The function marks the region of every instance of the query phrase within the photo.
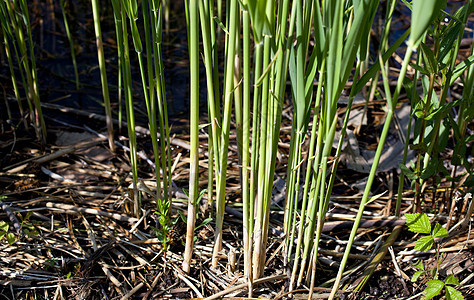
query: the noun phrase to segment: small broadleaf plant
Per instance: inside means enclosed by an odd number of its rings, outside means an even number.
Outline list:
[[[9,232],[8,233],[9,226],[10,225],[3,221],[0,221],[0,240],[5,236],[9,244],[12,245],[15,241],[15,236],[13,233]]]
[[[415,282],[424,274],[432,277],[433,279],[428,281],[425,290],[425,299],[431,299],[440,294],[444,287],[447,300],[462,300],[464,298],[460,292],[450,285],[459,286],[459,279],[453,275],[449,275],[444,282],[438,279],[438,274],[440,261],[439,244],[435,248],[437,267],[432,270],[425,270],[423,263],[420,259],[414,266],[419,270],[412,276],[411,281]],[[438,223],[435,224],[433,230],[427,214],[413,213],[415,214],[406,213],[405,216],[407,225],[412,232],[426,235],[419,238],[415,243],[414,250],[425,252],[433,248],[436,243],[436,238],[448,237],[448,231]]]
[[[171,227],[169,213],[170,206],[170,202],[162,199],[158,199],[158,210],[154,213],[158,215],[158,221],[160,225],[160,228],[156,228],[152,226],[155,231],[158,238],[163,245],[165,252],[168,250],[170,239],[169,234]]]
[[[31,215],[32,217],[32,212],[28,212],[27,214],[23,216],[19,214],[21,221],[19,233],[13,233],[8,231],[11,229],[10,224],[4,221],[0,221],[0,241],[5,237],[10,246],[12,245],[23,237],[24,237],[23,232],[27,238],[31,238],[34,236],[38,236],[38,232],[35,228],[35,222],[30,220]],[[5,198],[3,195],[0,199],[1,200]]]

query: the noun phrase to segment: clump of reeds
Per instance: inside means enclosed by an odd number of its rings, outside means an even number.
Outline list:
[[[244,270],[251,289],[252,281],[262,276],[264,271],[270,218],[270,208],[284,97],[287,91],[291,94],[293,109],[291,140],[287,169],[284,225],[285,245],[284,262],[289,266],[290,290],[306,282],[310,287],[310,297],[315,283],[319,244],[330,200],[353,99],[370,82],[372,94],[381,75],[386,101],[386,116],[371,169],[330,297],[334,298],[341,282],[354,239],[366,205],[378,197],[370,194],[390,126],[403,88],[407,92],[415,122],[415,138],[410,146],[410,128],[407,135],[395,215],[399,215],[404,176],[411,180],[415,193],[414,209],[419,211],[427,180],[447,171],[438,157],[448,138],[450,129],[454,132],[456,147],[452,162],[455,175],[457,166],[463,166],[468,174],[473,168],[464,158],[465,145],[473,140],[466,134],[468,124],[472,119],[474,76],[472,55],[465,61],[457,64],[456,60],[467,19],[474,8],[473,2],[469,1],[457,11],[446,26],[441,21],[446,1],[416,0],[412,4],[403,1],[412,11],[412,26],[392,45],[388,44],[392,15],[399,2],[395,0],[386,1],[387,7],[380,47],[370,56],[370,39],[373,21],[380,4],[374,0],[321,1],[285,0],[279,2],[251,0],[228,0],[223,21],[221,0],[185,1],[190,69],[190,171],[186,245],[182,270],[189,273],[191,266],[197,205],[204,192],[199,192],[199,87],[200,41],[202,41],[202,58],[206,73],[209,170],[207,195],[209,208],[215,197],[215,233],[212,267],[217,268],[222,249],[227,170],[232,119],[234,115],[241,170]],[[164,221],[171,210],[171,164],[168,119],[161,48],[163,9],[167,20],[169,1],[112,0],[119,56],[119,102],[122,85],[125,98],[133,182],[133,214],[140,216],[141,198],[138,188],[138,166],[130,50],[132,43],[137,57],[143,97],[146,107],[155,163],[156,189],[155,199]],[[2,30],[13,83],[21,113],[25,116],[13,66],[17,62],[38,138],[45,139],[46,133],[38,95],[36,70],[26,0],[0,1]],[[110,104],[97,1],[92,0],[99,63],[108,124],[110,148],[114,147]],[[387,61],[408,36],[407,48],[394,91],[390,89]],[[339,121],[337,109],[348,80],[352,81],[349,98],[336,151],[332,148]],[[459,76],[464,80],[464,99],[449,102],[449,88]],[[417,151],[416,165],[412,168],[406,167],[406,151],[411,146]],[[406,77],[415,50],[419,53],[416,60],[414,79]],[[418,80],[422,83],[423,94],[419,96],[416,87]],[[425,37],[427,33],[433,38],[433,46],[426,43]],[[457,121],[451,115],[450,110],[458,107]],[[308,138],[309,149],[302,148]],[[453,186],[457,183],[452,175]],[[290,79],[289,91],[286,83]]]
[[[131,157],[133,184],[133,210],[136,215],[140,214],[141,198],[138,188],[138,168],[134,105],[132,95],[132,77],[130,59],[129,36],[131,35],[134,49],[138,59],[143,95],[147,111],[148,121],[154,156],[156,183],[156,189],[155,200],[159,209],[159,203],[167,203],[163,207],[171,207],[171,162],[169,144],[169,134],[168,117],[164,82],[163,63],[161,50],[162,40],[162,5],[155,1],[143,1],[140,8],[143,14],[139,15],[139,3],[135,1],[128,1],[112,0],[117,38],[120,71],[123,76],[119,77],[123,82]],[[139,29],[138,22],[139,18],[143,18],[143,33]],[[123,86],[121,81],[118,86]],[[165,212],[169,214],[170,209]]]
[[[34,45],[32,36],[29,12],[26,0],[11,0],[6,1],[1,1],[0,6],[1,11],[0,16],[0,20],[5,44],[5,48],[8,59],[13,84],[21,115],[26,119],[26,114],[21,99],[21,94],[19,90],[14,69],[15,61],[18,66],[19,71],[23,88],[25,92],[29,111],[29,118],[35,130],[37,138],[44,144],[46,141],[47,132],[42,112],[38,85],[38,81]]]

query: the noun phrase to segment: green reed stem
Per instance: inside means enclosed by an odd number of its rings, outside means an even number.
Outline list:
[[[217,170],[216,174],[217,178],[216,205],[216,226],[214,247],[213,252],[212,267],[217,268],[219,252],[222,250],[222,229],[225,205],[225,194],[226,178],[228,151],[232,102],[233,92],[234,62],[236,50],[236,40],[238,36],[239,30],[237,26],[237,20],[239,17],[237,0],[231,0],[230,5],[229,16],[230,20],[228,42],[226,57],[224,84],[224,98],[223,109],[222,130],[220,139],[219,158],[220,163],[217,166]]]
[[[330,295],[329,299],[333,299],[338,289],[352,246],[358,227],[360,223],[365,206],[369,198],[370,191],[375,177],[376,172],[385,143],[393,116],[395,107],[396,106],[408,65],[414,48],[409,46],[407,49],[393,97],[390,97],[390,92],[386,89],[387,97],[387,102],[388,110],[385,123],[382,132],[368,179],[355,221],[345,250],[337,276]],[[383,81],[388,81],[386,75]]]
[[[204,52],[204,62],[206,73],[208,109],[210,128],[208,131],[208,149],[209,153],[208,180],[208,207],[212,212],[212,201],[214,186],[214,166],[217,170],[218,162],[218,149],[219,143],[218,138],[220,134],[216,113],[217,108],[216,101],[215,86],[218,86],[219,81],[213,79],[215,78],[214,74],[218,74],[218,69],[214,68],[213,51],[213,46],[216,42],[212,40],[212,34],[214,26],[210,11],[210,5],[209,1],[199,1],[200,24],[201,24],[202,37]]]
[[[31,120],[34,125],[35,132],[38,140],[45,144],[46,142],[46,128],[41,110],[41,106],[38,89],[36,65],[35,59],[34,48],[31,32],[27,3],[24,0],[6,1],[4,6],[2,6],[4,27],[10,35],[17,55],[21,75],[26,77],[26,83],[23,84],[25,89],[31,114]],[[7,12],[10,21],[12,31],[8,30],[9,26],[7,19]],[[19,50],[19,57],[15,45],[16,43]],[[25,34],[24,29],[26,32],[26,39]]]
[[[75,78],[76,86],[76,90],[79,90],[80,85],[79,78],[77,63],[76,59],[75,52],[74,42],[70,31],[69,24],[66,12],[66,4],[65,0],[60,0],[60,4],[63,17],[64,24],[70,48],[71,53],[71,57],[73,65]]]
[[[250,71],[250,16],[248,10],[244,9],[242,13],[243,39],[242,37],[243,47],[243,112],[242,163],[242,188],[243,210],[243,217],[244,227],[243,231],[244,247],[244,273],[250,281],[251,279],[251,247],[250,214],[250,202],[249,195],[250,193],[249,188],[250,172],[249,168],[250,134],[250,109],[251,101],[250,94],[251,90]]]
[[[155,7],[156,3],[152,2],[152,14],[151,16],[152,26],[155,30],[152,35],[153,39],[154,62],[154,66],[156,79],[155,85],[157,98],[158,118],[160,129],[160,141],[161,163],[161,169],[163,176],[163,198],[170,203],[170,208],[172,201],[172,186],[171,161],[170,136],[170,129],[168,119],[168,113],[165,86],[165,80],[162,53],[162,27],[163,20],[162,15],[163,7]]]
[[[105,110],[107,119],[106,118],[106,122],[108,133],[108,137],[109,147],[111,151],[115,151],[114,136],[112,117],[109,94],[107,78],[103,45],[101,27],[100,23],[99,6],[98,0],[91,0],[92,6],[93,15],[94,23],[94,28],[96,36],[96,42],[100,72],[102,88],[102,94],[103,92]]]
[[[190,262],[192,257],[194,237],[196,202],[198,197],[199,159],[199,21],[198,0],[189,0],[188,4],[189,10],[189,20],[188,27],[190,66],[190,102],[191,106],[190,127],[191,146],[190,151],[190,174],[188,207],[187,224],[186,244],[183,265],[183,270],[186,274],[190,272]]]
[[[121,37],[117,40],[120,53],[122,54],[119,58],[121,58],[121,62],[123,78],[125,102],[125,106],[127,118],[127,123],[130,152],[130,161],[132,170],[133,190],[132,188],[133,196],[133,211],[134,215],[139,215],[139,202],[140,202],[138,190],[138,171],[137,148],[135,125],[135,121],[132,83],[131,75],[130,56],[128,34],[126,22],[126,15],[124,7],[120,0],[112,0],[116,22],[116,26],[120,26]]]
[[[123,38],[121,4],[121,0],[111,0],[113,7],[115,28],[116,32],[117,43],[118,65],[118,84],[117,82],[118,90],[117,100],[118,104],[118,110],[119,132],[120,132],[122,128],[122,91],[123,89],[122,84],[124,80],[123,76],[123,63],[124,65],[123,56]]]
[[[35,107],[35,120],[37,135],[44,145],[46,142],[47,134],[45,122],[42,113],[41,105],[38,87],[38,80],[34,47],[33,39],[32,37],[29,13],[26,0],[20,0],[21,11],[25,25],[28,40],[29,50],[29,57],[31,64],[31,69],[29,69],[31,76],[31,92],[33,96]],[[27,72],[27,78],[29,75]]]

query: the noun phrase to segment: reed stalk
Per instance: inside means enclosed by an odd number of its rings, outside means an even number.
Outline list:
[[[251,199],[249,199],[250,161],[250,157],[249,153],[250,149],[250,126],[251,118],[250,114],[251,98],[250,51],[250,16],[246,7],[243,7],[242,14],[242,18],[243,36],[242,40],[243,66],[243,114],[242,151],[241,155],[242,159],[242,188],[243,216],[244,226],[243,230],[244,248],[244,273],[248,280],[250,285],[249,289],[250,297],[252,288],[251,283],[252,278],[251,271],[251,248],[250,244],[251,238],[251,233],[250,229],[251,225],[250,203]]]
[[[213,199],[215,166],[218,160],[217,154],[219,142],[217,138],[220,133],[217,122],[217,118],[216,114],[219,110],[218,104],[219,100],[219,86],[217,60],[216,50],[217,46],[215,39],[215,23],[212,17],[213,6],[212,5],[213,1],[199,1],[199,11],[202,37],[202,41],[204,53],[204,62],[206,73],[207,96],[208,106],[209,123],[210,128],[208,131],[208,143],[209,159],[208,174],[207,203],[210,215],[212,215],[212,205]]]
[[[94,28],[96,37],[96,42],[98,58],[100,73],[105,110],[107,119],[106,121],[108,136],[109,147],[111,151],[115,151],[114,136],[113,124],[112,119],[112,112],[110,104],[109,92],[107,78],[104,52],[103,47],[102,34],[100,22],[99,8],[99,4],[98,0],[91,0],[94,24]]]
[[[131,73],[130,56],[128,33],[126,19],[127,19],[125,5],[121,0],[112,0],[116,30],[117,30],[117,41],[119,57],[119,63],[121,66],[121,72],[123,75],[123,83],[125,103],[125,107],[127,119],[127,125],[129,141],[130,155],[130,160],[133,182],[131,192],[133,215],[139,216],[140,201],[140,196],[138,192],[138,170],[137,147],[135,124],[135,119],[133,97],[133,93]]]
[[[22,17],[26,30],[29,48],[29,59],[31,63],[31,69],[28,67],[26,67],[25,73],[27,74],[27,79],[31,76],[29,87],[30,87],[29,91],[32,95],[34,101],[35,109],[35,128],[37,132],[38,139],[44,144],[46,144],[47,133],[46,126],[43,116],[42,112],[40,99],[38,87],[38,80],[34,47],[31,29],[28,6],[26,0],[19,0],[19,4]],[[29,68],[29,72],[26,72],[28,70]]]
[[[61,11],[63,16],[63,20],[70,48],[71,53],[71,57],[73,65],[75,78],[76,88],[78,91],[80,86],[78,70],[75,52],[74,42],[70,31],[69,24],[66,12],[66,0],[60,0]]]
[[[171,162],[169,144],[169,131],[163,69],[163,64],[161,51],[162,31],[162,6],[154,1],[143,1],[141,6],[145,41],[143,44],[138,24],[139,16],[138,12],[139,6],[137,1],[128,1],[112,0],[117,34],[119,63],[122,68],[122,74],[124,74],[124,80],[127,115],[129,130],[129,137],[133,148],[136,152],[136,142],[134,114],[134,105],[130,93],[132,89],[130,62],[126,60],[129,56],[128,33],[126,22],[127,18],[132,38],[135,52],[137,56],[143,94],[147,111],[148,121],[154,156],[154,165],[156,181],[156,191],[155,200],[161,216],[166,216],[170,213],[171,201]],[[134,214],[139,214],[140,202],[140,195],[135,187],[138,181],[138,161],[131,159],[134,184],[134,209]],[[167,249],[167,239],[164,235],[162,241],[165,249]],[[169,224],[162,224],[164,232]]]
[[[123,63],[124,65],[123,56],[123,33],[121,1],[117,0],[111,0],[113,8],[114,20],[117,42],[118,67],[118,74],[117,91],[118,113],[119,129],[120,133],[122,129],[122,95],[123,87],[122,85],[124,81],[123,76]]]
[[[394,109],[397,103],[403,81],[411,55],[414,49],[412,47],[408,47],[397,84],[397,86],[393,98],[387,94],[387,101],[388,111],[380,139],[379,145],[378,145],[366,186],[361,201],[359,208],[346,248],[333,288],[331,292],[330,299],[333,299],[337,291],[353,242],[366,204],[369,198],[369,194],[373,183],[378,165],[388,133],[389,128],[392,120],[393,119]],[[390,92],[387,89],[386,92]]]
[[[226,60],[224,80],[224,88],[223,97],[224,97],[221,127],[221,133],[218,139],[220,140],[218,153],[219,157],[218,163],[216,163],[216,176],[217,180],[216,197],[216,223],[214,247],[213,252],[212,267],[217,269],[218,259],[218,255],[222,248],[222,229],[225,206],[226,177],[228,152],[233,94],[234,87],[233,83],[234,77],[234,62],[236,50],[236,41],[239,30],[236,22],[239,17],[238,4],[238,0],[231,0],[229,11],[229,29],[228,43],[226,55]]]
[[[165,86],[164,68],[162,54],[162,40],[163,18],[162,16],[163,10],[162,6],[157,5],[156,1],[153,1],[151,7],[151,26],[153,34],[152,35],[154,61],[155,85],[158,114],[158,123],[160,130],[159,136],[160,146],[160,154],[161,170],[163,178],[163,194],[162,196],[165,201],[170,203],[170,208],[172,201],[172,187],[171,160],[170,137],[170,129],[168,119],[168,113]]]
[[[182,268],[185,273],[190,273],[190,264],[192,256],[194,240],[194,236],[196,203],[199,193],[199,182],[198,184],[199,173],[199,86],[199,12],[198,8],[199,4],[197,0],[188,0],[189,16],[189,22],[187,27],[188,31],[188,44],[190,63],[190,103],[191,107],[190,112],[190,135],[191,139],[190,158],[190,173],[187,223],[186,244]]]
[[[281,112],[283,98],[288,67],[290,38],[287,43],[288,35],[292,35],[292,28],[287,31],[287,23],[290,1],[284,1],[279,4],[277,14],[273,3],[268,2],[248,1],[242,7],[244,11],[244,35],[250,35],[246,31],[248,27],[246,13],[248,12],[252,26],[255,44],[254,57],[254,75],[252,133],[251,157],[249,161],[245,161],[246,168],[250,167],[248,174],[244,172],[249,181],[243,182],[244,198],[244,211],[248,218],[244,217],[247,239],[247,245],[243,247],[247,253],[245,260],[246,271],[250,284],[252,280],[261,277],[265,261],[265,251],[268,235],[269,209],[274,175],[277,145],[280,132]],[[250,80],[245,79],[247,73],[246,66],[250,61],[244,53],[244,95],[249,100],[244,100],[244,113],[250,114],[250,100],[248,87]],[[250,140],[250,133],[245,126],[243,135]],[[244,40],[244,51],[248,51],[248,47]],[[295,13],[293,13],[291,20],[295,20]],[[244,126],[246,121],[251,119],[244,117]]]

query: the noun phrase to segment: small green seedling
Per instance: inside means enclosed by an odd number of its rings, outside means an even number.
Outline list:
[[[158,221],[162,228],[158,228],[152,227],[155,231],[158,238],[163,245],[165,251],[167,251],[169,246],[170,238],[169,234],[171,227],[175,222],[171,223],[169,215],[170,203],[169,201],[158,199],[158,210],[154,213],[158,215]]]
[[[2,237],[6,237],[7,240],[10,245],[12,245],[15,241],[15,236],[13,233],[9,232],[8,233],[9,226],[10,225],[3,221],[0,221],[0,240],[4,238]]]
[[[420,251],[425,252],[431,249],[435,246],[436,256],[436,268],[431,270],[425,270],[423,263],[420,259],[414,266],[419,270],[412,276],[411,281],[416,282],[423,274],[434,279],[428,281],[425,290],[425,299],[431,299],[440,294],[444,287],[447,300],[459,300],[464,299],[461,293],[449,285],[459,285],[459,280],[454,275],[450,275],[443,281],[438,279],[440,260],[439,244],[436,242],[436,238],[448,237],[448,231],[438,223],[436,223],[432,231],[432,229],[429,219],[426,214],[414,213],[415,214],[405,213],[406,220],[409,230],[415,233],[428,234],[419,238],[415,243],[414,249]]]
[[[19,214],[19,218],[21,219],[21,223],[20,227],[27,237],[30,238],[34,236],[38,236],[39,232],[35,229],[35,225],[37,225],[37,222],[33,220],[29,220],[33,214],[32,212],[27,212],[27,214],[23,216],[24,215]]]
[[[9,232],[10,224],[4,221],[0,221],[0,240],[6,237],[8,244],[13,245],[17,241],[19,241],[22,237],[26,236],[27,238],[31,238],[34,236],[38,236],[38,232],[35,228],[34,221],[31,221],[30,218],[32,216],[32,212],[28,212],[25,216],[19,214],[19,218],[22,220],[19,226],[20,230],[19,233],[15,233]],[[2,199],[0,196],[0,200]]]

